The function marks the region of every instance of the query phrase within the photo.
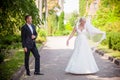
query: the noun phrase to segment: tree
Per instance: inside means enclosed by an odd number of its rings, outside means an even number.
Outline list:
[[[96,17],[94,17],[93,21],[94,25],[95,25],[100,28],[108,32],[119,32],[120,30],[119,26],[120,28],[120,13],[119,15],[120,9],[120,4],[119,6],[120,2],[119,0],[103,0],[100,2],[99,9],[97,12]]]
[[[1,14],[0,19],[0,36],[3,37],[7,35],[11,35],[16,34],[19,32],[19,28],[24,24],[24,16],[28,14],[32,16],[33,18],[33,23],[36,25],[40,23],[39,15],[38,10],[35,4],[35,1],[33,0],[1,0],[0,7],[0,16]]]
[[[56,12],[51,12],[51,15],[49,11],[48,24],[48,35],[54,35],[57,30],[58,24],[58,16],[54,13]]]
[[[58,23],[59,29],[60,30],[62,31],[65,30],[64,23],[64,12],[60,12],[62,13],[60,14]]]
[[[79,6],[80,16],[84,16],[86,12],[86,8],[87,0],[79,0]]]

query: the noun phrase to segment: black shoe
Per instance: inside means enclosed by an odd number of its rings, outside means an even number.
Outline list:
[[[32,76],[30,74],[30,72],[26,72],[27,77],[28,76]]]
[[[42,73],[38,72],[34,72],[34,75],[45,75]]]

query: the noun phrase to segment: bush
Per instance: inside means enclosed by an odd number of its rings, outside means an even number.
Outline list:
[[[120,0],[101,0],[99,4],[99,9],[98,9],[96,14],[93,19],[93,24],[98,27],[102,30],[104,30],[108,32],[120,32],[120,27],[119,29],[120,25],[120,13],[119,15],[120,10],[120,6],[119,3],[120,5]]]
[[[120,50],[120,33],[113,33],[111,37],[111,42],[113,51],[114,50]]]
[[[9,35],[1,39],[2,44],[1,42],[1,44],[8,45],[10,45],[14,42],[20,42],[21,40],[21,39],[20,35]]]
[[[109,43],[109,39],[111,35],[110,32],[108,33],[106,33],[106,39],[102,41],[102,45],[108,45]],[[111,40],[111,39],[110,38],[110,40]]]
[[[63,31],[64,29],[65,31],[64,20],[64,12],[61,12],[61,13],[58,20],[60,20],[58,22],[59,30]]]
[[[79,0],[79,6],[80,16],[84,16],[86,13],[86,8],[87,0]],[[88,1],[89,1],[90,0],[88,0]]]
[[[13,43],[17,43],[21,41],[21,39],[20,35],[9,35],[5,37],[3,37],[0,41],[0,49],[7,49],[8,47],[9,46],[13,44]]]
[[[14,45],[14,43],[19,44],[17,43],[21,41],[21,39],[20,35],[8,35],[6,36],[2,38],[1,37],[0,44],[0,63],[4,61],[4,59],[7,54],[8,49],[15,48],[18,46]]]
[[[64,30],[62,34],[64,35],[68,35],[72,32],[69,30],[65,30],[65,32]]]
[[[0,54],[0,63],[4,61],[5,56],[1,51]]]
[[[65,26],[65,30],[73,31],[72,30],[73,28],[70,22],[68,22]]]
[[[62,33],[62,35],[69,35],[73,29],[74,28],[70,25],[73,25],[69,22],[65,25],[65,29]]]
[[[109,49],[118,50],[120,51],[120,33],[118,32],[110,32],[108,33],[107,34],[107,39],[102,42],[103,45],[108,45]]]
[[[38,35],[36,41],[40,43],[47,41],[46,40],[47,34],[45,30],[43,29],[38,29],[37,32],[38,30]]]
[[[58,29],[58,18],[56,14],[54,13],[51,14],[50,13],[47,21],[48,21],[48,35],[50,35],[50,36],[55,34]]]
[[[75,26],[77,22],[78,19],[76,19],[80,16],[76,13],[78,12],[73,12],[69,17],[68,22],[70,25],[71,26]]]
[[[112,49],[111,38],[112,37],[109,37],[109,41],[108,46],[109,44],[109,49]]]

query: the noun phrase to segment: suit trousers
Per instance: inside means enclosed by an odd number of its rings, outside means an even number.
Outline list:
[[[30,72],[29,65],[29,59],[30,53],[31,51],[35,59],[35,72],[40,72],[40,56],[38,51],[36,47],[37,46],[31,48],[27,48],[27,52],[25,52],[25,60],[24,58],[25,64],[25,68],[27,72]]]

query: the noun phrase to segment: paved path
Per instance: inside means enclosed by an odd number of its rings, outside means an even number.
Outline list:
[[[72,54],[73,45],[74,41],[75,38],[74,38],[70,41],[70,45],[68,48],[65,44],[67,37],[48,37],[48,40],[46,44],[40,53],[41,55],[41,71],[46,75],[42,75],[38,76],[33,75],[34,71],[34,60],[33,63],[31,65],[31,75],[30,77],[26,76],[25,77],[25,73],[21,78],[21,80],[120,80],[120,67],[119,67],[116,65],[107,60],[95,53],[94,54],[96,61],[100,70],[97,74],[93,75],[76,75],[66,74],[64,71],[65,67],[66,67],[69,60]]]

